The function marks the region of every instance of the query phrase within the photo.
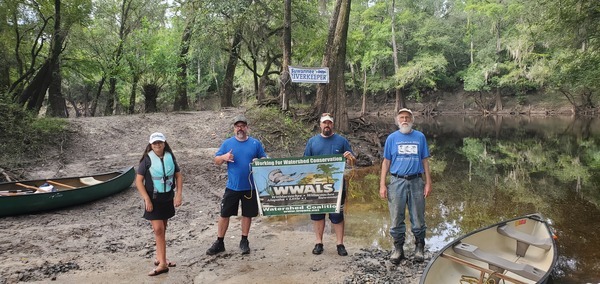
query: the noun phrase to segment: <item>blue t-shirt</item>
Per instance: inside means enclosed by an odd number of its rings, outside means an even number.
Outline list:
[[[422,160],[430,156],[427,143],[425,136],[421,131],[413,130],[408,134],[403,134],[398,130],[389,135],[386,140],[384,148],[384,158],[391,161],[390,168],[390,173],[400,175],[411,175],[424,173],[424,170]]]
[[[262,143],[257,139],[250,137],[244,141],[238,141],[234,136],[225,140],[220,147],[214,157],[228,153],[231,149],[234,156],[234,162],[227,162],[227,167],[228,179],[226,187],[232,190],[239,191],[245,191],[254,188],[250,173],[252,160],[256,158],[262,158],[267,157]]]
[[[350,151],[353,154],[351,147],[347,139],[342,136],[337,134],[328,137],[324,137],[319,134],[310,138],[307,143],[304,153],[304,156],[332,155],[343,155],[346,151]]]

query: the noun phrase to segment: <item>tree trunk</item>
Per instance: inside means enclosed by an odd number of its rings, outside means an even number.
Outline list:
[[[188,66],[187,57],[189,50],[191,36],[193,31],[193,27],[195,23],[195,18],[192,14],[192,19],[187,23],[182,35],[178,67],[177,83],[176,84],[177,92],[174,104],[174,110],[188,110],[189,108],[188,98],[187,91],[187,68]]]
[[[143,87],[143,92],[145,99],[145,112],[148,113],[157,112],[157,108],[158,86],[154,84],[145,84]]]
[[[396,20],[395,5],[395,0],[392,1],[391,16],[391,36],[393,52],[392,54],[394,65],[395,76],[398,76],[399,69],[398,52],[395,29]],[[406,106],[404,97],[400,89],[397,85],[395,88],[395,113],[397,113],[399,109],[403,108]]]
[[[366,100],[367,86],[367,70],[368,69],[364,68],[363,73],[363,88],[362,97],[361,112],[361,116],[364,116],[366,113],[366,104],[367,98]]]
[[[251,56],[252,60],[252,68],[251,66],[253,80],[254,90],[255,96],[259,96],[258,94],[260,90],[259,89],[260,82],[260,77],[258,74],[258,64],[257,57],[255,56]],[[267,71],[269,70],[264,70]]]
[[[328,90],[329,94],[326,107],[332,110],[333,114],[336,118],[336,128],[343,133],[349,130],[348,114],[346,104],[345,72],[346,46],[350,12],[351,4],[351,0],[340,0],[341,2],[338,22],[336,25],[335,35],[331,49],[331,56],[332,60],[330,63],[331,69],[334,70],[330,78],[331,79]]]
[[[470,64],[473,64],[474,62],[474,47],[473,34],[472,36],[473,31],[472,30],[470,16],[467,16],[467,27],[470,43],[470,48],[469,52],[470,56]]]
[[[54,117],[68,117],[68,113],[66,103],[61,91],[62,80],[60,64],[60,55],[62,50],[63,34],[61,27],[61,12],[60,7],[61,5],[60,0],[54,0],[55,8],[54,30],[51,48],[51,53],[52,63],[50,67],[50,73],[51,75],[48,93],[48,109],[46,115]]]
[[[52,72],[52,78],[49,86],[48,93],[48,108],[45,116],[58,117],[69,117],[66,102],[62,94],[61,88],[62,82],[62,76],[60,72],[60,63],[56,63],[58,64],[54,64]]]
[[[133,1],[129,0],[122,0],[121,5],[120,21],[119,32],[119,42],[115,51],[113,59],[113,73],[118,68],[120,64],[121,58],[123,54],[124,43],[129,32],[131,32],[129,28],[127,23],[130,19],[129,18],[131,7]],[[118,100],[116,90],[117,79],[116,75],[112,74],[109,79],[109,91],[105,108],[104,114],[108,116],[113,114],[115,112],[116,104],[118,104]]]
[[[266,97],[265,91],[267,83],[268,83],[268,77],[265,75],[259,78],[257,94],[257,100],[259,103],[265,101]]]
[[[104,114],[105,116],[109,116],[113,114],[114,110],[114,106],[116,97],[116,84],[117,80],[116,77],[110,77],[109,82],[109,90],[105,107]]]
[[[98,86],[96,94],[93,100],[90,109],[90,113],[89,111],[90,116],[94,117],[96,112],[98,103],[101,95],[102,93],[103,86],[106,80],[106,76],[103,76],[100,80],[98,84]]]
[[[494,111],[502,111],[503,109],[503,105],[501,95],[501,93],[499,89],[496,90],[495,99],[495,104]]]
[[[38,113],[42,105],[45,95],[50,83],[49,78],[51,78],[51,58],[48,58],[42,65],[27,87],[25,87],[23,91],[19,97],[17,101],[20,105],[24,105],[29,110]]]
[[[234,35],[229,53],[229,59],[226,68],[226,70],[222,88],[221,101],[221,107],[233,107],[233,98],[234,82],[235,70],[237,65],[239,48],[242,38],[240,29],[237,29]]]
[[[135,104],[137,93],[137,87],[140,79],[140,75],[138,74],[134,74],[133,76],[132,87],[130,95],[129,104],[127,113],[130,114],[134,114],[135,112]]]
[[[280,87],[281,107],[282,111],[287,111],[289,108],[289,101],[290,91],[291,87],[290,76],[288,68],[291,63],[291,0],[285,0],[284,19],[283,42],[283,61],[280,80]]]
[[[40,68],[27,87],[25,87],[18,100],[18,104],[25,105],[27,109],[35,113],[39,113],[48,90],[54,80],[59,80],[59,82],[54,82],[59,85],[53,85],[51,102],[57,110],[57,116],[66,117],[66,103],[60,94],[60,76],[57,76],[60,71],[58,67],[60,54],[62,50],[62,38],[60,35],[60,0],[54,0],[55,8],[54,20],[55,20],[51,51],[49,56]],[[49,112],[52,116],[52,111]]]
[[[9,63],[8,58],[6,52],[7,49],[5,47],[1,42],[0,45],[0,94],[6,94],[9,89],[11,84],[10,79],[10,74]],[[0,27],[0,31],[1,33],[1,29]]]
[[[350,98],[352,102],[360,97],[359,91],[359,87],[360,83],[357,78],[356,69],[357,69],[354,63],[349,63],[349,66],[351,74],[351,79],[352,85],[351,94]]]
[[[331,69],[330,61],[331,57],[331,51],[333,43],[341,5],[343,0],[336,0],[336,4],[334,10],[329,26],[329,31],[322,63],[321,65],[324,67],[329,67],[330,84],[332,84],[332,78],[335,76],[332,72],[336,71]],[[318,84],[317,89],[315,101],[313,105],[313,110],[315,115],[319,115],[320,113],[327,112],[328,91],[328,84]]]

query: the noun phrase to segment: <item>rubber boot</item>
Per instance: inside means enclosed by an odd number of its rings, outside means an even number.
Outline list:
[[[415,253],[414,257],[416,262],[423,262],[424,260],[424,242],[422,239],[420,242],[416,243]]]
[[[391,255],[390,256],[390,262],[396,265],[400,263],[401,260],[405,258],[404,253],[403,247],[403,243],[395,242],[394,245],[394,249]]]

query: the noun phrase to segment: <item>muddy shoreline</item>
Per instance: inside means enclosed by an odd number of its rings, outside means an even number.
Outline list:
[[[49,212],[1,218],[0,237],[4,240],[0,245],[0,284],[11,283],[237,283],[324,283],[417,283],[426,263],[413,263],[410,258],[395,267],[387,259],[390,252],[379,248],[361,247],[358,241],[348,237],[344,240],[350,256],[338,256],[335,249],[335,236],[328,226],[324,240],[325,252],[318,256],[313,255],[314,236],[312,232],[288,227],[283,223],[260,216],[254,219],[249,237],[251,250],[250,255],[241,255],[238,247],[240,236],[239,220],[232,217],[225,243],[227,251],[217,256],[208,256],[204,253],[216,237],[216,223],[219,208],[218,204],[226,182],[225,167],[214,166],[213,157],[221,142],[229,135],[231,118],[245,110],[236,109],[223,112],[208,111],[173,113],[164,113],[69,119],[72,138],[63,148],[47,155],[46,161],[28,169],[28,179],[86,175],[137,165],[147,142],[147,136],[154,131],[164,132],[183,170],[184,178],[183,203],[169,223],[167,231],[167,257],[178,264],[167,273],[152,278],[146,274],[153,269],[154,249],[154,238],[149,222],[142,218],[143,203],[134,187],[109,197],[90,203]],[[407,245],[406,250],[409,258],[413,248]]]

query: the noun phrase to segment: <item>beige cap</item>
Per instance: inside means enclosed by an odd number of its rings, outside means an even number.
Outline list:
[[[407,108],[403,108],[399,110],[398,113],[399,114],[402,112],[408,112],[412,117],[413,115],[413,114],[411,110]]]

